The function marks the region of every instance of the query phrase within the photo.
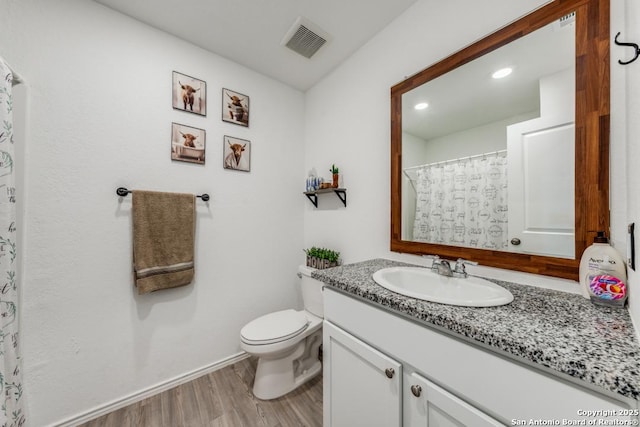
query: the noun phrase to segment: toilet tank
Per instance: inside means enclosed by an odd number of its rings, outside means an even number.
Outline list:
[[[311,274],[315,269],[303,265],[299,266],[299,271],[301,279],[301,286],[304,309],[317,316],[323,318],[324,316],[324,304],[322,290],[325,283],[312,278]]]

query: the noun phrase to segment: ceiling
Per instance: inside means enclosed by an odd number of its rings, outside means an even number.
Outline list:
[[[410,0],[201,0],[94,0],[108,7],[277,80],[302,91],[306,91],[340,64],[417,0]],[[299,16],[305,18],[329,34],[330,40],[309,60],[280,44]]]
[[[403,131],[426,141],[431,139],[495,122],[526,113],[534,112],[540,108],[539,84],[541,78],[575,66],[575,31],[573,20],[569,20],[562,24],[556,21],[477,59],[447,73],[403,95],[403,110],[402,121]],[[495,80],[490,77],[493,72],[507,66],[513,68],[513,73],[503,79]],[[418,111],[413,108],[418,102],[427,102],[430,106],[424,110]]]

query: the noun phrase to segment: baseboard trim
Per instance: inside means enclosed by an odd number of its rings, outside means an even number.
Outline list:
[[[82,424],[111,412],[122,408],[172,388],[240,361],[251,356],[245,352],[241,352],[221,360],[163,382],[100,406],[80,414],[50,425],[50,427],[73,427]]]

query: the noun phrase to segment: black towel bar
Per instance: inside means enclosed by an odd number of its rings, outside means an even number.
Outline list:
[[[125,197],[133,191],[131,191],[124,187],[121,187],[117,188],[116,193],[118,196]],[[196,197],[200,198],[204,201],[206,202],[210,200],[210,196],[206,193],[205,193],[201,195],[196,195]]]

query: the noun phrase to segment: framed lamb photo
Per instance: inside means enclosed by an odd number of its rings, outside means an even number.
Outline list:
[[[222,119],[223,121],[247,127],[249,126],[249,96],[223,88],[222,91]]]
[[[250,141],[224,135],[223,142],[224,145],[223,150],[224,168],[248,172],[250,171],[251,149],[251,145]]]
[[[200,129],[176,123],[172,123],[171,150],[171,159],[174,160],[201,164],[205,164],[205,146],[206,132],[204,129]]]
[[[185,111],[204,116],[206,116],[206,109],[207,105],[206,94],[206,82],[202,80],[174,71],[173,72],[173,84],[172,104],[174,109]]]

